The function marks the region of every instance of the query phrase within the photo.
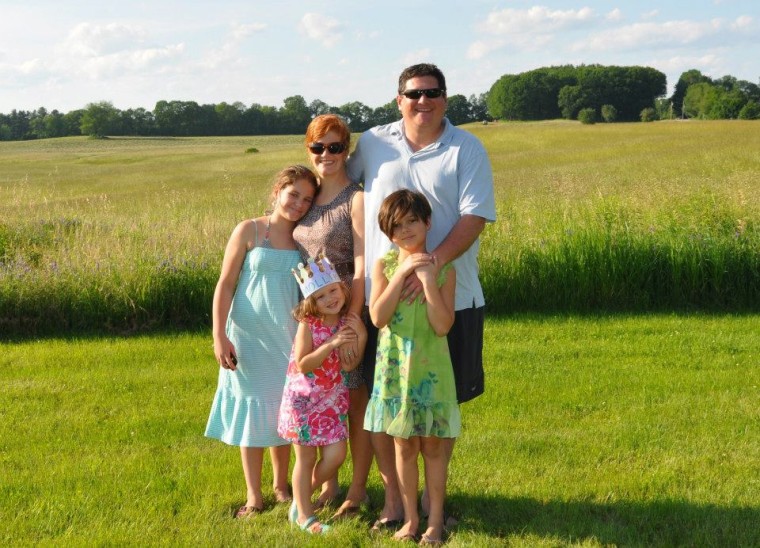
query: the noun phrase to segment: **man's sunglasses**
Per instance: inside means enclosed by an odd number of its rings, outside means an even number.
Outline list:
[[[432,89],[414,90],[408,90],[401,93],[405,97],[412,100],[419,100],[423,94],[428,98],[432,99],[440,97],[446,90],[439,88],[430,88]]]
[[[340,154],[346,150],[346,144],[341,142],[337,142],[331,143],[327,145],[319,142],[315,142],[308,145],[308,149],[313,153],[317,155],[321,155],[326,150],[330,153],[335,155]]]

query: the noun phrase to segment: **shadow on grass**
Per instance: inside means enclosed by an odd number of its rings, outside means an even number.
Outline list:
[[[453,533],[469,531],[491,537],[502,538],[509,536],[534,536],[574,543],[590,540],[606,545],[689,546],[760,546],[760,507],[723,507],[712,505],[699,505],[678,501],[632,502],[612,502],[608,503],[573,501],[542,501],[526,498],[511,499],[452,494],[446,501],[460,521]]]

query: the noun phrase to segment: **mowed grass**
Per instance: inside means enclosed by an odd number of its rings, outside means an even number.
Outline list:
[[[755,311],[760,308],[760,200],[760,124],[751,121],[661,122],[650,124],[599,124],[592,126],[559,121],[466,126],[486,145],[494,168],[498,218],[482,235],[481,270],[488,301],[494,311]],[[308,163],[301,136],[93,140],[78,138],[0,143],[0,331],[15,335],[92,331],[123,333],[170,327],[208,326],[210,300],[225,244],[236,222],[265,212],[272,175],[289,163]]]
[[[458,443],[449,481],[449,504],[461,520],[448,539],[451,546],[757,546],[760,542],[760,368],[760,317],[670,314],[635,316],[519,316],[487,320],[485,347],[487,394],[463,406],[464,432]],[[202,436],[217,377],[208,332],[182,334],[101,339],[71,338],[0,344],[0,543],[7,545],[170,545],[396,546],[387,537],[371,538],[367,528],[382,503],[382,488],[374,468],[370,478],[371,511],[338,526],[330,537],[315,540],[288,528],[285,507],[275,507],[270,491],[267,512],[249,521],[235,521],[230,515],[245,499],[238,450]],[[340,483],[346,488],[351,469],[343,466]],[[271,484],[271,473],[265,468],[265,485]]]

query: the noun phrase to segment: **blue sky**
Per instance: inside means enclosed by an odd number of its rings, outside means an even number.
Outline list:
[[[355,100],[375,108],[394,98],[398,73],[408,65],[423,61],[436,63],[447,75],[449,94],[481,94],[501,76],[559,64],[646,65],[666,73],[669,93],[682,72],[694,68],[714,78],[728,74],[757,84],[760,80],[760,4],[757,0],[633,1],[467,1],[389,0],[382,2],[331,0],[300,2],[284,0],[149,1],[133,0],[94,3],[89,0],[0,0],[0,113],[44,107],[67,112],[97,101],[110,101],[119,109],[142,107],[152,110],[158,100],[192,100],[202,103],[239,102],[280,107],[287,96],[302,95],[308,103],[318,98],[334,107]]]

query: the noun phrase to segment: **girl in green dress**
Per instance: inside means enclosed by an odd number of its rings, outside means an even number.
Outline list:
[[[438,265],[434,256],[426,252],[426,238],[431,219],[431,206],[422,194],[408,190],[398,190],[384,200],[378,215],[379,227],[399,249],[391,251],[373,265],[370,301],[370,315],[373,323],[380,329],[374,385],[365,417],[365,428],[371,432],[388,434],[394,438],[396,468],[404,509],[404,524],[393,536],[398,539],[417,539],[419,516],[417,508],[418,472],[417,462],[420,452],[424,460],[425,481],[430,497],[430,512],[422,543],[433,544],[441,542],[444,530],[443,511],[447,472],[447,462],[442,438],[455,438],[460,434],[461,420],[446,336],[454,321],[454,300],[456,273],[451,264]],[[404,280],[415,273],[423,285],[424,296],[410,304],[401,298]]]

